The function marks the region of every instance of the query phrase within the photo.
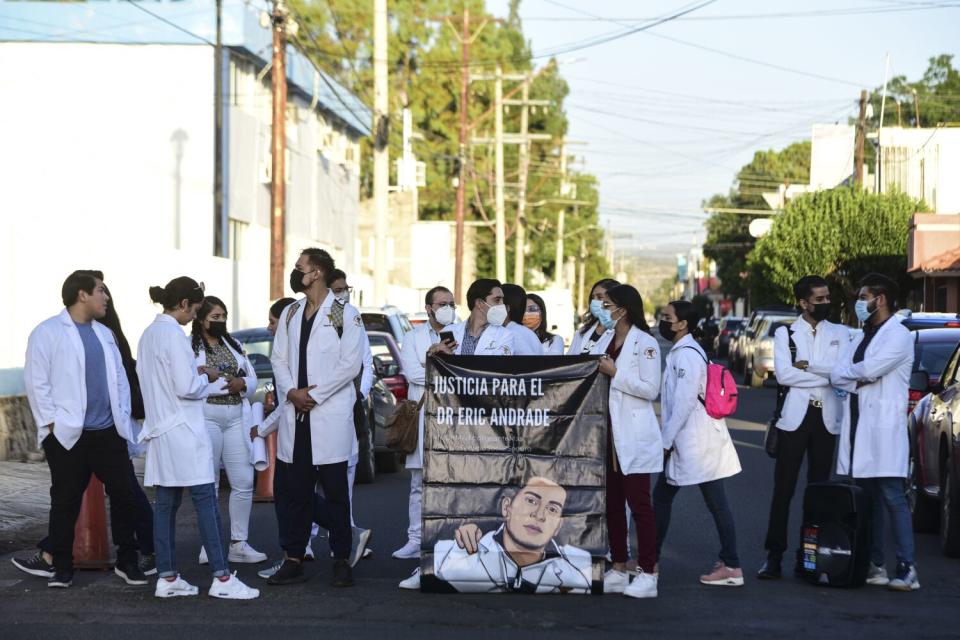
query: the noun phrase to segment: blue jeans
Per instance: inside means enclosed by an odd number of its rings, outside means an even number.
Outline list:
[[[725,494],[723,478],[696,485],[700,490],[705,503],[713,518],[720,540],[721,546],[719,558],[727,568],[736,569],[741,567],[737,551],[735,525]],[[664,473],[660,473],[653,495],[656,530],[656,550],[658,559],[670,523],[673,501],[681,487],[668,484]]]
[[[892,477],[876,477],[874,478],[857,478],[856,483],[870,493],[872,500],[873,513],[872,518],[872,541],[871,560],[877,566],[884,567],[884,512],[888,511],[890,515],[897,561],[913,565],[915,560],[914,551],[914,539],[911,514],[905,496],[904,478]]]
[[[215,485],[211,483],[188,487],[196,512],[202,543],[207,553],[211,570],[214,577],[221,577],[230,574],[224,549]],[[154,516],[154,542],[157,568],[159,577],[164,578],[177,575],[175,545],[176,514],[181,502],[184,487],[167,487],[157,486],[156,491],[156,506]]]

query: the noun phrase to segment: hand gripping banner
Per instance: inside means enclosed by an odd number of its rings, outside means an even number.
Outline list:
[[[439,592],[601,593],[604,556],[608,546],[605,522],[605,457],[607,449],[608,378],[599,373],[597,356],[496,357],[492,356],[444,356],[428,359],[425,409],[423,519],[421,562],[421,590]]]

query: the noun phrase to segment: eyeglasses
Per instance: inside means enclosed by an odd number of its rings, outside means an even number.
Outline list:
[[[534,304],[531,304],[526,307],[526,312],[533,313],[539,313],[540,309],[538,305]]]
[[[431,305],[433,308],[438,309],[446,307],[450,307],[450,308],[455,310],[457,307],[455,303],[432,303]]]
[[[335,294],[338,294],[346,292],[346,293],[350,294],[354,291],[354,287],[346,286],[348,287],[332,289]]]
[[[603,302],[601,306],[602,306],[603,309],[610,310],[614,310],[619,308],[619,306],[614,303],[610,302]]]

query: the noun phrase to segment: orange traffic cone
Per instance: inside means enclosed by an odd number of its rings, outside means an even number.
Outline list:
[[[277,432],[273,432],[266,437],[267,456],[269,467],[263,471],[257,472],[255,494],[253,498],[255,502],[272,502],[274,498],[273,492],[274,476],[276,462],[277,442]]]
[[[75,537],[73,549],[73,562],[75,567],[79,569],[109,569],[113,564],[111,557],[111,550],[107,534],[104,485],[94,474],[91,478],[83,497],[81,509],[75,528]]]

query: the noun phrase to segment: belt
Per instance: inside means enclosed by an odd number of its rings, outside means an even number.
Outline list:
[[[809,405],[816,408],[822,408],[823,406],[823,402],[819,400],[811,399],[810,398]]]

